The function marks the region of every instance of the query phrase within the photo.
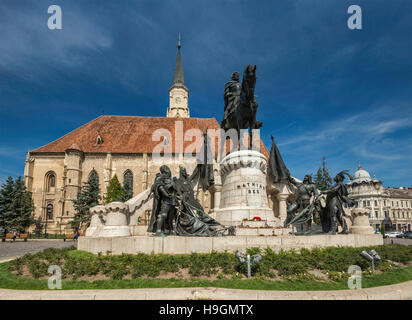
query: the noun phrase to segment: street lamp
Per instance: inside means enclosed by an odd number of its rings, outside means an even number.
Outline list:
[[[254,265],[258,265],[262,259],[262,257],[260,254],[256,254],[252,256],[253,260],[251,264],[251,260],[251,258],[250,254],[247,254],[246,260],[242,253],[238,252],[236,252],[235,255],[238,259],[241,264],[245,263],[246,261],[247,265],[247,276],[250,277],[251,277],[251,265],[252,263]]]
[[[371,264],[372,271],[374,272],[375,268],[374,267],[374,261],[377,260],[375,261],[381,260],[381,258],[375,250],[370,250],[369,253],[364,250],[364,251],[361,252],[360,255],[361,256]]]
[[[53,212],[53,205],[50,203],[49,203],[46,208],[46,215],[45,232],[45,238],[47,238],[47,226],[49,215],[51,215]]]

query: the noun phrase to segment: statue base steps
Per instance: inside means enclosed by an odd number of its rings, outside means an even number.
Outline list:
[[[235,226],[242,225],[244,219],[253,219],[254,217],[258,217],[262,219],[262,220],[258,222],[265,223],[265,226],[270,227],[279,227],[283,225],[280,219],[274,217],[273,211],[268,208],[259,208],[237,207],[232,207],[228,208],[220,209],[216,212],[216,220],[224,225],[231,226]],[[251,220],[246,222],[252,222]]]
[[[372,227],[370,226],[351,226],[349,232],[353,234],[374,234],[374,231]]]
[[[292,230],[293,229],[285,228],[261,228],[239,227],[241,228],[236,228],[235,232],[236,236],[284,236],[289,235]]]
[[[242,221],[240,227],[251,228],[267,228],[268,226],[267,222],[265,221]]]
[[[108,251],[112,254],[119,255],[123,253],[130,254],[144,253],[149,254],[190,254],[194,252],[201,253],[209,253],[213,251],[220,252],[228,251],[229,252],[244,251],[248,248],[253,248],[258,247],[262,249],[269,248],[275,251],[307,248],[307,249],[342,246],[353,247],[374,246],[383,244],[383,239],[382,235],[378,234],[365,235],[361,234],[333,235],[321,234],[323,235],[299,236],[288,235],[272,236],[242,235],[222,237],[180,237],[176,236],[160,237],[148,236],[114,237],[109,238],[97,237],[80,237],[78,240],[78,249],[96,254],[100,252],[105,255]]]

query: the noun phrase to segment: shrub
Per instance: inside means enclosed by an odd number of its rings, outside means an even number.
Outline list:
[[[70,247],[62,249],[49,249],[33,254],[27,254],[9,263],[9,270],[21,275],[26,266],[33,278],[39,278],[47,275],[49,265],[54,264],[61,266],[63,278],[70,278],[77,279],[83,276],[90,276],[102,274],[116,280],[122,279],[128,274],[133,278],[146,277],[157,277],[162,273],[176,273],[185,268],[192,277],[218,275],[218,278],[234,275],[238,278],[247,273],[247,265],[240,263],[233,253],[223,252],[212,252],[208,254],[193,253],[189,255],[140,254],[105,255],[100,254],[96,255]],[[309,279],[313,276],[308,273],[309,270],[318,269],[328,273],[330,279],[337,280],[346,276],[349,265],[358,265],[364,270],[369,270],[369,263],[359,256],[361,251],[375,249],[382,258],[382,261],[376,261],[375,266],[377,270],[388,271],[394,268],[387,260],[403,263],[412,262],[412,251],[410,246],[392,245],[384,245],[364,248],[336,247],[320,249],[293,251],[281,251],[277,253],[269,248],[262,250],[255,248],[248,249],[247,253],[252,255],[258,253],[262,254],[262,259],[258,265],[252,265],[252,274],[262,278],[266,277],[274,278],[277,274],[290,281]]]
[[[38,260],[33,260],[28,264],[29,271],[34,278],[39,278],[43,276],[47,275],[48,267],[49,266],[45,263]]]

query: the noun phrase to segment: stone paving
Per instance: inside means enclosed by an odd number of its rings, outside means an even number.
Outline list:
[[[384,244],[391,244],[392,239],[393,241],[394,244],[411,245],[412,247],[412,239],[396,238],[385,238],[384,240]]]
[[[68,247],[73,245],[77,247],[77,242],[68,239],[65,243],[63,240],[30,240],[30,238],[27,242],[21,241],[11,242],[13,241],[0,242],[0,258],[13,257],[23,255],[27,253],[33,253],[41,251],[47,248],[61,248]]]
[[[111,300],[221,300],[412,300],[412,281],[399,284],[365,289],[349,290],[321,291],[291,291],[251,290],[229,289],[208,287],[202,288],[149,288],[145,289],[83,290],[18,290],[0,289],[0,300]]]

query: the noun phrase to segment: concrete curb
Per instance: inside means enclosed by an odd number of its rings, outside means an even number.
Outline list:
[[[32,242],[43,241],[62,241],[62,243],[64,239],[51,239],[53,238],[45,239],[32,239],[28,238],[26,242]],[[25,242],[23,239],[17,239],[14,241],[7,239],[6,242]],[[66,242],[70,241],[74,242],[78,242],[77,241],[70,239],[66,239]]]
[[[0,263],[3,263],[8,262],[14,260],[23,256],[24,255],[16,255],[16,256],[0,257]]]
[[[163,288],[99,290],[21,290],[0,289],[0,300],[200,300],[207,300],[211,299],[216,300],[412,300],[412,280],[399,284],[365,289],[353,290],[317,291],[283,291],[261,290],[246,290],[228,289],[208,287],[202,288]]]

